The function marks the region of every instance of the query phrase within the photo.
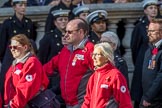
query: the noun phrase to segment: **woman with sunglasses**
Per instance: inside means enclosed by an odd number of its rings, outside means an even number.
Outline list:
[[[9,46],[9,48],[13,56],[14,60],[11,65],[5,76],[4,87],[4,93],[3,97],[4,105],[3,103],[4,108],[25,108],[29,100],[31,100],[39,91],[40,90],[45,90],[48,84],[48,79],[45,73],[43,73],[42,66],[38,59],[37,58],[34,53],[33,48],[29,39],[23,34],[18,34],[11,38],[11,43]]]
[[[11,65],[14,58],[13,58],[11,53],[8,47],[9,43],[9,39],[11,39],[14,35],[21,34],[25,34],[26,36],[34,41],[36,37],[35,32],[36,34],[33,23],[30,19],[25,16],[25,14],[27,6],[27,0],[12,0],[12,6],[14,11],[14,15],[7,19],[3,21],[2,27],[0,31],[0,62],[2,62],[1,70],[0,75],[0,79],[2,79],[10,66]],[[0,81],[0,91],[2,91],[2,89],[1,89],[3,85],[2,81]],[[37,45],[33,42],[34,44],[32,45],[36,46]]]
[[[94,63],[95,68],[95,72],[93,73],[89,79],[86,91],[86,95],[85,95],[83,104],[81,108],[133,108],[131,102],[131,100],[129,92],[127,85],[126,80],[122,74],[114,65],[114,61],[113,50],[111,46],[108,42],[104,42],[97,44],[94,46],[94,50],[92,54],[92,58]],[[110,100],[114,100],[115,106],[109,106]],[[119,107],[114,107],[117,106]]]
[[[20,34],[24,34],[30,39],[32,39],[34,44],[32,45],[36,46],[36,43],[35,45],[34,41],[36,37],[34,27],[32,22],[31,19],[30,19],[26,17],[25,16],[27,1],[28,0],[12,0],[12,6],[14,11],[14,15],[5,20],[4,21],[1,28],[0,33],[0,62],[2,63],[0,75],[0,79],[3,79],[7,71],[12,63],[13,59],[12,55],[8,47],[9,43],[9,40],[15,35]],[[0,91],[3,95],[3,81],[0,81]]]

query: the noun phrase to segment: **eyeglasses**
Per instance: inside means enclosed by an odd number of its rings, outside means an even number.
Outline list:
[[[69,34],[71,34],[75,31],[77,31],[81,29],[77,29],[75,30],[66,30],[65,32]]]
[[[22,46],[13,46],[9,45],[9,47],[8,45],[9,49],[14,49],[15,50],[19,48],[20,47]]]
[[[94,57],[102,57],[103,55],[104,54],[92,53],[91,56]]]

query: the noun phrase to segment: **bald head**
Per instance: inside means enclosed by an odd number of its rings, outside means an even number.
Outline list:
[[[69,21],[66,27],[66,32],[64,38],[65,38],[67,43],[69,44],[73,44],[72,45],[77,47],[82,40],[84,39],[88,32],[88,24],[83,19],[77,18],[78,19],[74,19],[70,21]]]
[[[75,18],[77,19],[74,19],[70,21],[69,22],[67,25],[68,26],[72,26],[76,28],[81,29],[84,31],[84,35],[87,35],[89,31],[89,27],[87,23],[84,19],[79,18]]]

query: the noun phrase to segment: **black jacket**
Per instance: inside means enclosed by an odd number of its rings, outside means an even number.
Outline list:
[[[63,35],[61,31],[56,28],[54,30],[50,32],[45,34],[43,38],[41,39],[39,43],[39,47],[38,54],[37,54],[39,59],[43,65],[44,64],[47,63],[51,58],[59,53],[63,47],[63,45],[61,39]]]
[[[5,51],[8,50],[7,46],[8,46],[10,41],[9,41],[11,38],[12,37],[15,35],[20,34],[24,34],[30,39],[35,40],[36,38],[36,32],[34,30],[34,26],[33,22],[28,18],[24,17],[23,18],[21,22],[16,16],[15,14],[14,16],[10,17],[11,18],[5,20],[2,25],[0,32],[0,56],[1,60],[4,59],[4,56],[9,56],[4,54],[8,52]]]
[[[152,52],[153,47],[154,46],[150,45],[145,54],[144,62],[143,66],[142,77],[142,82],[143,94],[142,101],[143,99],[147,101],[147,102],[154,103],[156,101],[162,102],[162,41],[161,44],[159,48],[158,49],[158,54],[157,54],[155,59],[156,63],[155,64],[155,68],[151,69],[148,68],[149,62],[150,59],[151,61],[152,55],[151,51]]]
[[[116,65],[117,69],[119,69],[119,70],[124,76],[127,82],[128,87],[129,87],[129,83],[128,72],[128,67],[126,61],[121,57],[120,53],[117,53],[120,51],[116,51],[115,50],[114,55],[115,67]]]
[[[144,56],[145,52],[148,47],[148,41],[147,30],[149,23],[149,21],[147,17],[145,16],[141,18],[141,19],[136,25],[132,33],[131,46],[133,62],[135,67],[133,74],[133,77],[131,87],[131,96],[133,100],[140,102],[142,95],[142,85],[141,81],[142,77],[142,69]]]
[[[91,42],[95,44],[99,42],[100,40],[100,39],[94,31],[90,31],[88,38]]]

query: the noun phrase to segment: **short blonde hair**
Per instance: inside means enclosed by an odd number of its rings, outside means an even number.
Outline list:
[[[114,65],[114,55],[113,50],[110,44],[106,42],[101,42],[103,43],[99,43],[94,46],[94,50],[96,48],[100,48],[101,49],[101,53],[102,53],[104,57],[108,58],[108,59],[110,62],[111,63]]]

